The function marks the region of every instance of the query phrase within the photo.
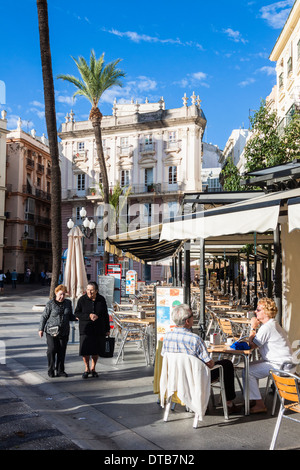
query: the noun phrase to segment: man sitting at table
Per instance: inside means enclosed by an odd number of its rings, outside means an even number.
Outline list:
[[[249,385],[250,413],[261,413],[267,411],[259,389],[259,379],[263,378],[268,376],[271,369],[280,369],[286,363],[284,369],[294,373],[295,367],[293,365],[292,350],[287,337],[286,333],[280,325],[274,320],[277,313],[277,308],[274,300],[267,298],[263,298],[259,300],[256,311],[256,317],[251,317],[251,333],[249,336],[249,344],[252,349],[258,348],[262,359],[250,363],[249,372]]]
[[[240,408],[233,403],[234,398],[236,397],[234,385],[234,370],[232,362],[229,360],[222,360],[214,362],[211,358],[202,339],[196,334],[191,331],[193,324],[193,314],[190,308],[187,304],[182,304],[173,308],[171,315],[172,319],[176,326],[172,331],[166,333],[163,340],[162,350],[161,354],[168,353],[185,353],[197,357],[207,365],[210,369],[214,367],[215,364],[219,364],[223,366],[224,374],[224,383],[228,409],[228,413],[231,414],[239,412]],[[216,369],[211,371],[211,381],[218,379],[219,371],[220,370]]]

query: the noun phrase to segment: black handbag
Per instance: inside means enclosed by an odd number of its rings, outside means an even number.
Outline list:
[[[105,358],[113,357],[115,344],[115,339],[114,337],[106,336],[108,337],[101,338],[100,345],[100,349],[99,356]]]

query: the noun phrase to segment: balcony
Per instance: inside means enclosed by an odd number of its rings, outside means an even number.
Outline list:
[[[31,170],[35,169],[34,168],[34,160],[30,158],[26,158],[26,167]]]
[[[32,187],[29,185],[23,185],[22,188],[22,193],[31,195],[43,200],[50,201],[51,201],[51,193],[46,192],[36,188]]]
[[[42,174],[44,174],[44,169],[45,171],[44,165],[43,165],[39,163],[37,163],[37,167],[36,169],[37,173]]]

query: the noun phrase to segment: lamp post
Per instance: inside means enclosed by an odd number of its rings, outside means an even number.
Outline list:
[[[93,220],[89,220],[86,216],[87,212],[83,206],[80,211],[80,216],[82,220],[84,218],[83,222],[80,226],[80,228],[85,238],[90,238],[96,226],[94,221]],[[68,227],[70,231],[74,226],[74,221],[70,218],[67,223],[67,227]]]

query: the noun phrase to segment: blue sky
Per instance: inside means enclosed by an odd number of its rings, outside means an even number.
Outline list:
[[[208,122],[203,140],[223,148],[233,128],[249,127],[249,113],[259,108],[261,99],[265,99],[276,82],[275,64],[268,59],[293,4],[293,0],[272,1],[268,0],[171,0],[152,0],[149,4],[134,0],[116,0],[109,2],[102,0],[48,0],[48,5],[52,61],[56,99],[57,124],[64,122],[65,115],[73,109],[76,121],[87,120],[90,108],[89,102],[80,97],[73,101],[72,97],[75,90],[72,85],[55,78],[59,73],[79,75],[71,56],[76,58],[81,55],[88,59],[93,48],[98,58],[104,51],[106,63],[121,57],[120,67],[127,73],[122,87],[105,93],[100,103],[102,114],[111,114],[114,97],[118,100],[158,101],[162,95],[165,100],[166,108],[182,107],[184,92],[190,97],[194,91],[202,101],[201,105]],[[11,2],[0,2],[1,30],[0,79],[6,84],[6,104],[0,104],[0,109],[7,109],[8,129],[16,128],[17,118],[21,117],[25,132],[35,128],[38,135],[47,134],[44,116],[43,88],[40,58],[36,0],[15,0]]]

